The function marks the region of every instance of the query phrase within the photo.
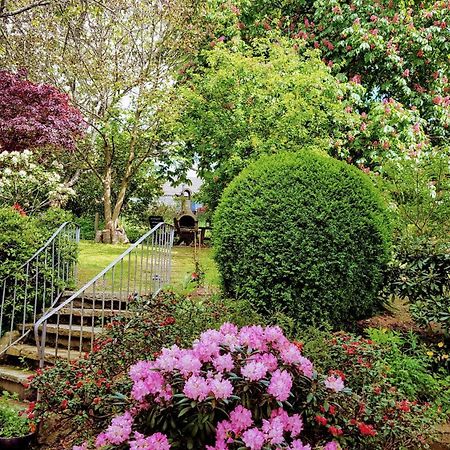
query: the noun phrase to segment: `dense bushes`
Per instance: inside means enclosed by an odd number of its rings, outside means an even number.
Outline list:
[[[216,256],[225,292],[232,297],[251,300],[257,309],[266,314],[282,311],[300,322],[313,322],[328,321],[335,325],[369,315],[378,307],[377,295],[382,283],[384,269],[390,255],[390,228],[388,214],[381,196],[364,173],[353,167],[316,152],[304,150],[297,153],[284,153],[262,158],[240,174],[225,191],[215,216],[215,234]]]
[[[0,280],[6,277],[27,260],[39,247],[44,242],[45,234],[35,221],[26,216],[21,214],[18,210],[11,208],[0,208]]]
[[[155,298],[144,301],[139,300],[131,306],[131,311],[138,313],[131,319],[117,316],[113,322],[105,328],[105,333],[94,342],[94,351],[85,358],[71,364],[65,361],[58,361],[55,365],[41,372],[31,381],[31,386],[41,391],[41,398],[29,415],[42,423],[40,433],[42,438],[55,435],[54,430],[47,430],[53,424],[52,417],[58,415],[58,429],[61,421],[68,421],[66,428],[74,431],[68,440],[81,437],[86,438],[106,427],[112,414],[123,412],[128,404],[122,402],[124,396],[114,396],[117,391],[127,395],[131,389],[131,383],[127,375],[130,366],[141,359],[151,359],[162,347],[171,345],[188,346],[208,327],[219,327],[226,319],[242,325],[261,321],[247,302],[237,302],[226,300],[218,296],[213,296],[202,299],[193,299],[185,298],[171,292],[164,292]]]
[[[44,213],[34,216],[27,216],[20,205],[16,204],[13,208],[0,208],[0,288],[2,292],[2,320],[1,327],[3,331],[11,329],[21,316],[25,320],[32,320],[36,313],[33,308],[32,301],[39,309],[43,304],[48,305],[54,301],[53,294],[59,289],[74,287],[70,269],[77,258],[78,249],[75,243],[66,236],[61,235],[44,251],[24,268],[22,267],[51,236],[61,224],[71,218],[71,214],[59,209],[49,209]],[[64,264],[65,270],[56,270]]]
[[[272,411],[282,406],[289,416],[300,413],[304,428],[299,438],[313,445],[336,440],[345,448],[379,450],[389,448],[426,448],[425,440],[437,420],[445,420],[445,414],[438,415],[439,406],[448,413],[450,399],[444,389],[449,380],[432,377],[421,346],[415,349],[395,334],[372,331],[370,340],[348,334],[323,332],[309,328],[288,345],[289,351],[280,353],[275,349],[260,347],[268,336],[277,336],[278,342],[288,343],[277,328],[245,327],[238,334],[242,347],[226,347],[233,340],[230,335],[220,348],[223,363],[233,361],[234,369],[224,367],[223,376],[212,377],[216,367],[211,366],[208,380],[229,380],[233,389],[233,397],[227,400],[211,396],[191,399],[193,386],[182,375],[168,366],[163,376],[173,387],[173,397],[156,404],[152,394],[146,395],[146,390],[158,384],[138,382],[157,375],[148,370],[152,363],[137,363],[128,375],[129,369],[139,360],[156,360],[170,362],[171,351],[176,365],[184,355],[184,363],[191,364],[195,360],[189,350],[167,349],[176,343],[180,349],[192,346],[198,352],[213,347],[219,333],[211,331],[204,333],[200,343],[196,340],[206,328],[219,329],[225,320],[237,321],[239,325],[266,322],[252,312],[251,306],[245,302],[228,301],[216,296],[193,300],[169,293],[162,293],[159,297],[133,306],[138,313],[134,318],[117,318],[95,344],[95,351],[78,362],[60,362],[38,374],[30,384],[41,391],[41,398],[29,415],[44,424],[39,436],[61,438],[47,427],[53,424],[64,429],[66,440],[63,446],[69,448],[69,442],[93,441],[100,430],[110,430],[100,438],[109,439],[113,430],[109,425],[112,414],[122,417],[130,409],[134,417],[134,429],[148,436],[159,432],[168,434],[175,448],[189,448],[189,441],[194,440],[194,448],[203,448],[201,443],[215,441],[215,431],[205,424],[226,420],[238,404],[252,412],[255,427],[260,427],[262,418],[271,421]],[[267,390],[273,377],[270,373],[258,380],[246,379],[247,369],[263,369],[260,365],[244,368],[245,364],[259,358],[262,365],[277,362],[280,371],[291,372],[293,396],[286,401],[274,402]],[[312,379],[295,370],[295,364],[288,363],[300,357],[300,350],[305,357],[299,360],[304,368],[309,367],[307,357],[314,363],[315,372]],[[323,381],[328,378],[328,385],[340,389],[344,377],[345,390],[335,393]],[[126,428],[116,429],[124,437],[132,421],[128,417]],[[226,384],[217,383],[212,391],[217,394]],[[233,333],[236,328],[228,325],[221,329]],[[238,440],[224,448],[233,448],[242,443]],[[199,394],[207,382],[196,385]],[[141,395],[146,397],[149,403],[142,403]]]
[[[397,247],[396,256],[392,263],[389,273],[387,289],[399,297],[409,300],[411,313],[415,321],[422,326],[427,326],[433,323],[439,324],[449,332],[450,328],[450,244],[440,243],[424,238],[415,238],[411,237],[402,239]]]

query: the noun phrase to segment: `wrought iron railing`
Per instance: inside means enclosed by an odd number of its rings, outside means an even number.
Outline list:
[[[75,283],[76,275],[77,251],[80,234],[80,229],[78,225],[72,222],[66,222],[61,225],[40,249],[11,275],[0,281],[0,335],[1,339],[0,356],[6,352],[10,347],[25,338],[33,330],[33,325],[40,314],[44,313],[58,301],[63,291]]]
[[[71,360],[82,357],[84,353],[93,350],[95,338],[105,325],[115,317],[130,314],[129,306],[139,298],[148,298],[154,296],[170,280],[171,268],[171,252],[174,235],[174,226],[161,222],[140,238],[95,277],[86,284],[43,315],[34,325],[35,338],[41,367],[48,361],[59,359]]]

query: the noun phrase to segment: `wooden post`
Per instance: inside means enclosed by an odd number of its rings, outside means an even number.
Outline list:
[[[94,234],[97,235],[99,222],[99,213],[97,212],[95,213],[94,228]]]

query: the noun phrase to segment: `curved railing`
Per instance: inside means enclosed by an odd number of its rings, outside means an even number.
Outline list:
[[[96,276],[82,287],[45,313],[34,325],[35,340],[38,349],[40,363],[42,367],[45,360],[80,358],[84,353],[92,350],[95,337],[113,317],[126,314],[129,306],[135,299],[154,296],[170,280],[171,266],[171,252],[174,235],[174,226],[161,222],[140,238]]]
[[[54,305],[59,299],[63,291],[75,281],[76,275],[77,249],[80,236],[80,229],[78,225],[72,222],[65,222],[60,226],[40,249],[11,275],[0,281],[0,357],[9,348],[23,339],[30,333],[38,316]]]

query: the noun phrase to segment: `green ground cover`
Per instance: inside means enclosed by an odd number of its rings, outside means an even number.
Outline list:
[[[118,245],[100,244],[89,241],[80,241],[80,248],[78,270],[78,286],[81,286],[93,278],[110,263],[127,249],[129,245]],[[177,291],[182,291],[188,288],[192,273],[195,271],[194,250],[192,247],[174,247],[172,251],[172,269],[171,286]],[[205,285],[211,287],[217,287],[219,282],[217,269],[213,260],[213,250],[210,248],[201,248],[198,252],[198,259],[202,270],[205,274]],[[124,269],[126,271],[128,262],[125,258]]]

